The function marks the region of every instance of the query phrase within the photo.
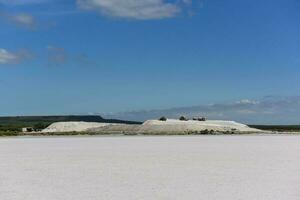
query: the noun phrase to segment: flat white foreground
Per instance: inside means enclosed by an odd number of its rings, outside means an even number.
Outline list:
[[[0,200],[6,200],[201,200],[300,200],[300,136],[251,136],[219,136],[125,137],[47,137],[25,138],[0,138]]]

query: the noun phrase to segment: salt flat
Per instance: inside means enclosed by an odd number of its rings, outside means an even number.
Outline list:
[[[0,200],[128,200],[200,200],[220,200],[295,200],[300,199],[300,136],[251,135],[251,136],[166,136],[154,137],[66,137],[0,138]]]

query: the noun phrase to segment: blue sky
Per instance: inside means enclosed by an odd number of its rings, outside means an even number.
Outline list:
[[[236,102],[242,100],[257,100],[270,95],[288,97],[300,95],[300,36],[300,2],[296,0],[225,0],[177,0],[171,1],[153,0],[0,0],[0,89],[1,93],[0,106],[0,115],[29,115],[99,113],[120,112],[138,110],[161,109]]]

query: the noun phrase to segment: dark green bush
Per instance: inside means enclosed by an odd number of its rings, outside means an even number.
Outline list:
[[[162,117],[158,120],[163,121],[167,121],[167,118],[163,116],[164,117]]]
[[[181,116],[179,119],[179,120],[184,121],[188,121],[188,118],[184,117],[186,116]]]

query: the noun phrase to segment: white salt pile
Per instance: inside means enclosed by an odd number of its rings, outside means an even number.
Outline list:
[[[92,132],[111,133],[120,133],[127,132],[125,133],[156,134],[166,134],[170,133],[195,132],[205,131],[205,130],[217,132],[225,132],[229,131],[240,132],[261,132],[261,130],[251,128],[246,125],[242,124],[232,121],[210,120],[206,121],[197,121],[191,120],[187,121],[183,121],[172,119],[168,119],[167,121],[151,120],[146,121],[141,125],[136,125],[105,123],[83,122],[60,122],[54,123],[42,131],[47,133],[56,132],[81,132],[88,131]]]
[[[43,130],[41,131],[47,133],[56,132],[78,132],[87,131],[88,129],[95,128],[103,127],[108,125],[112,125],[110,123],[106,123],[88,122],[57,122],[50,125],[50,126]]]
[[[191,120],[187,121],[183,121],[172,119],[168,119],[167,121],[151,120],[149,120],[143,123],[140,130],[142,132],[148,133],[151,132],[174,132],[195,131],[199,131],[210,130],[224,132],[228,131],[249,132],[260,132],[260,130],[248,127],[248,126],[243,124],[232,121],[211,120],[205,121],[197,121]]]

